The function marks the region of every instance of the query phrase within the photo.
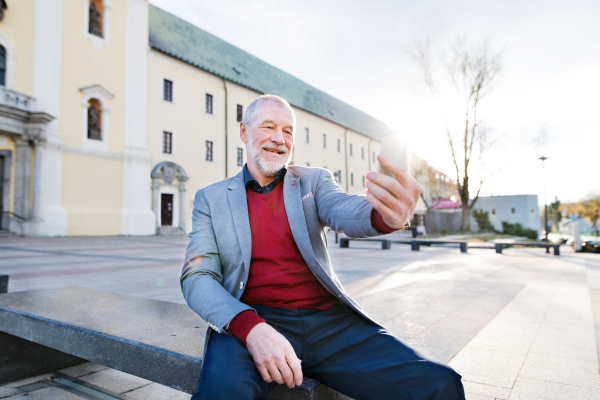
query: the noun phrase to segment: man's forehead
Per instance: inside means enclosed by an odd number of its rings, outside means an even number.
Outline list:
[[[270,119],[267,115],[276,115],[290,118],[292,121],[293,117],[293,112],[287,107],[279,102],[275,100],[271,100],[269,99],[260,104],[258,111],[258,115],[260,120]]]

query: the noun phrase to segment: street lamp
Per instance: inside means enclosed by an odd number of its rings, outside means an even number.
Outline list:
[[[544,192],[545,212],[545,238],[541,241],[545,241],[547,242],[549,241],[548,236],[548,220],[547,205],[546,196],[545,175],[545,160],[549,159],[548,158],[548,157],[543,156],[539,158],[538,159],[538,160],[542,160],[543,164],[543,172]]]

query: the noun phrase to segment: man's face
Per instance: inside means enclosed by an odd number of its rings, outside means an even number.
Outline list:
[[[246,145],[249,163],[253,163],[261,173],[268,177],[274,177],[281,168],[288,164],[291,158],[294,138],[293,116],[290,110],[276,101],[270,100],[262,102],[251,126],[246,126],[242,121],[241,126],[241,139]]]

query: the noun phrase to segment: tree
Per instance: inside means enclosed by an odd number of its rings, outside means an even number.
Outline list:
[[[423,83],[432,97],[438,104],[445,93],[450,92],[459,98],[460,110],[455,113],[461,112],[459,129],[450,126],[447,113],[441,105],[439,111],[442,117],[453,163],[456,171],[457,188],[462,204],[462,231],[469,231],[471,211],[477,202],[483,181],[483,154],[489,147],[486,127],[478,113],[482,100],[491,93],[502,67],[502,51],[496,52],[492,50],[490,42],[486,40],[476,46],[470,46],[463,40],[456,40],[450,47],[446,57],[442,57],[444,70],[441,75],[432,64],[430,47],[427,41],[417,44],[411,54],[421,70]],[[477,191],[473,200],[470,199],[470,179],[479,160],[480,173]]]

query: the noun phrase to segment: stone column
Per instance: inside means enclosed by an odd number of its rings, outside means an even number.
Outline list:
[[[161,222],[160,218],[161,214],[160,209],[160,185],[157,178],[153,178],[152,181],[153,208],[155,216],[155,231],[157,235],[160,231]]]
[[[37,237],[38,231],[37,226],[40,221],[41,217],[42,170],[44,149],[43,144],[46,141],[42,139],[34,139],[35,151],[34,159],[33,182],[33,198],[31,214],[32,222],[32,235]]]
[[[179,228],[185,233],[184,211],[184,207],[185,203],[184,199],[185,193],[185,185],[182,181],[179,184]]]
[[[31,147],[27,139],[20,137],[15,139],[16,144],[15,161],[15,165],[14,204],[13,211],[15,215],[10,220],[9,230],[20,235],[29,235],[30,199],[31,160]]]

